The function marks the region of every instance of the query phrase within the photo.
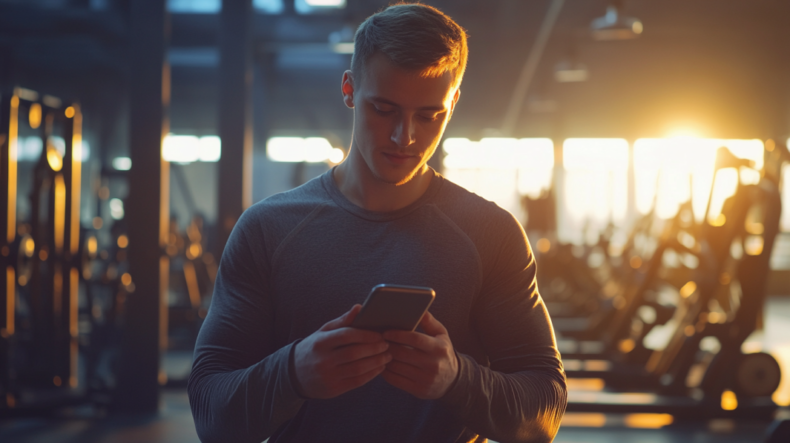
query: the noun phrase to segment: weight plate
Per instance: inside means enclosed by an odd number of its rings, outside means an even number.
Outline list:
[[[738,394],[750,397],[769,396],[778,388],[781,378],[781,370],[776,360],[770,355],[766,353],[753,353],[742,356],[738,364],[736,372],[736,391]]]

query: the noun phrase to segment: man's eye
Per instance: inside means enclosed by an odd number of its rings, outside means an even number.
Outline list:
[[[394,111],[390,108],[375,106],[374,104],[374,108],[377,113],[384,115],[389,114],[393,112]]]
[[[426,121],[434,121],[438,118],[439,114],[418,114],[420,118]]]

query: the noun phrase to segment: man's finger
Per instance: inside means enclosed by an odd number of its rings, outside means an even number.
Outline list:
[[[381,340],[375,343],[355,344],[346,346],[336,350],[332,360],[338,365],[342,365],[362,359],[384,353],[389,347],[389,343],[385,341]]]
[[[418,332],[394,330],[384,332],[383,338],[388,341],[416,348],[424,351],[428,351],[434,347],[434,338]]]
[[[420,325],[426,334],[433,337],[444,334],[448,334],[448,332],[444,325],[437,320],[430,312],[426,312],[420,321]]]
[[[416,366],[423,366],[429,359],[429,354],[417,349],[408,346],[392,343],[387,351],[393,356],[393,360],[404,362]]]
[[[377,369],[382,369],[391,361],[392,357],[389,353],[384,353],[351,362],[337,367],[337,371],[341,374],[342,378],[351,378],[356,377]]]
[[[327,349],[331,349],[356,344],[366,344],[379,342],[383,341],[382,335],[377,332],[364,330],[348,327],[326,331],[319,341],[319,346]]]
[[[356,316],[361,308],[361,305],[355,304],[351,309],[341,316],[326,323],[319,329],[322,331],[328,331],[350,326]]]
[[[393,360],[386,365],[386,370],[393,373],[397,374],[405,378],[415,382],[425,379],[425,373],[419,368],[410,364],[395,360]]]

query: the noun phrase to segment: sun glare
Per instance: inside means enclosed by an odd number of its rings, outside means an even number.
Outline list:
[[[565,171],[564,190],[562,194],[569,216],[575,220],[570,220],[576,228],[581,228],[586,223],[591,220],[604,224],[611,220],[620,220],[626,215],[628,198],[627,173],[629,160],[628,143],[625,139],[613,138],[569,138],[563,142],[563,163]],[[580,229],[573,230],[581,233]]]
[[[634,164],[636,192],[636,205],[639,212],[646,213],[653,209],[658,217],[667,218],[674,216],[680,204],[691,198],[695,217],[699,220],[703,218],[709,200],[711,200],[710,218],[715,219],[720,212],[724,200],[734,194],[737,187],[739,172],[733,169],[720,170],[714,181],[716,150],[721,147],[727,147],[736,157],[753,160],[755,169],[742,168],[740,175],[743,184],[756,183],[760,176],[758,171],[763,165],[763,142],[759,140],[732,140],[686,137],[673,137],[658,139],[639,139],[634,144]]]
[[[514,214],[519,220],[523,220],[523,210],[521,206],[522,195],[537,197],[544,190],[551,186],[554,163],[554,149],[552,140],[548,138],[484,138],[479,141],[472,141],[466,138],[447,138],[443,144],[445,156],[443,160],[444,175],[456,183],[495,203]]]

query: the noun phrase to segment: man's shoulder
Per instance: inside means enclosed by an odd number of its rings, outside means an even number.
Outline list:
[[[290,225],[298,222],[318,208],[326,205],[330,200],[321,182],[323,176],[319,176],[298,187],[268,197],[250,206],[244,213],[239,221],[244,227],[266,227],[270,228],[277,225]]]
[[[444,183],[436,201],[437,206],[449,217],[454,220],[465,221],[474,225],[481,224],[485,225],[498,224],[513,225],[518,223],[510,212],[502,208],[494,202],[486,199],[443,177]]]

